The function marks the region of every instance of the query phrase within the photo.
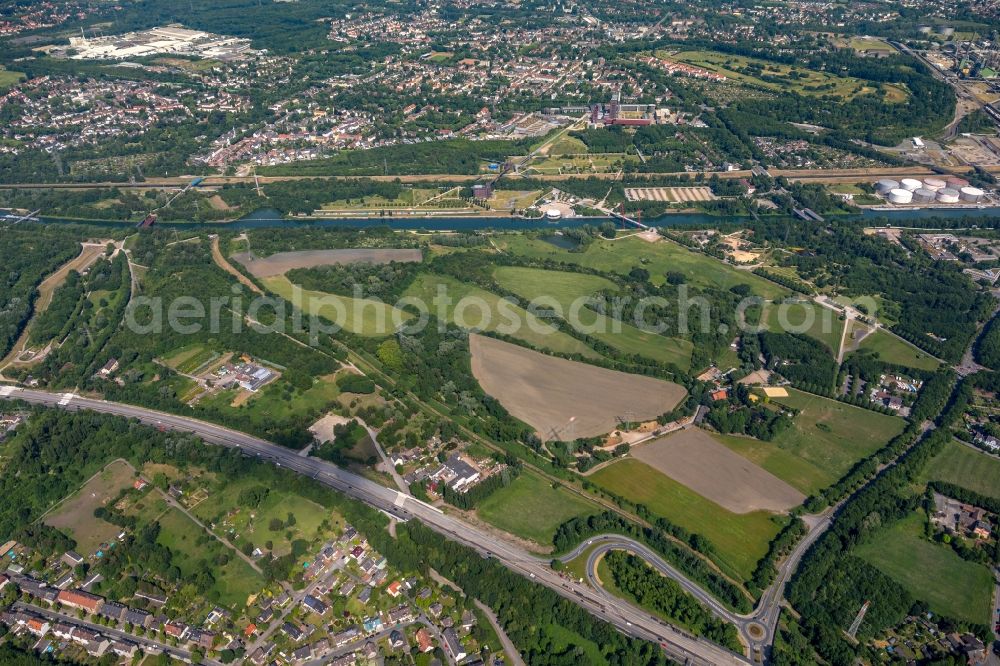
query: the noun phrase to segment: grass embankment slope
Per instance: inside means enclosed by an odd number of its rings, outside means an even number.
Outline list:
[[[768,299],[780,298],[790,293],[787,289],[750,273],[738,270],[716,259],[697,253],[671,241],[663,240],[652,243],[633,237],[614,240],[595,240],[583,252],[569,252],[539,239],[518,235],[499,236],[497,243],[503,249],[512,253],[538,259],[550,259],[591,268],[610,273],[626,274],[638,265],[649,271],[653,284],[664,284],[667,272],[682,272],[691,284],[698,286],[728,289],[738,284],[748,284],[755,294]]]
[[[534,347],[569,354],[579,354],[586,357],[596,358],[600,355],[581,341],[556,329],[508,300],[501,304],[501,296],[451,277],[421,272],[403,295],[416,298],[425,303],[432,313],[443,312],[446,319],[466,328],[507,334]],[[449,300],[439,301],[442,294]]]
[[[690,366],[693,345],[690,341],[666,337],[641,330],[635,326],[612,319],[586,307],[581,307],[578,301],[602,291],[618,292],[618,286],[613,282],[600,276],[578,273],[519,267],[498,267],[494,273],[494,277],[500,285],[526,299],[552,299],[561,307],[563,315],[572,324],[579,323],[583,331],[609,345],[627,354],[636,354],[665,363],[672,363],[685,370]]]

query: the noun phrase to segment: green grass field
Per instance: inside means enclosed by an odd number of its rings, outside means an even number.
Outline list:
[[[342,326],[346,330],[360,335],[378,337],[390,335],[397,329],[396,322],[402,324],[412,316],[388,304],[369,299],[355,299],[350,297],[303,289],[301,293],[303,301],[298,305],[306,315],[316,314]],[[290,302],[292,301],[293,285],[284,275],[260,279],[266,288]]]
[[[990,620],[993,586],[991,573],[985,566],[963,560],[947,545],[930,542],[923,535],[923,514],[915,513],[876,534],[874,540],[856,548],[853,553],[880,569],[903,586],[916,598],[926,601],[932,611],[969,622],[988,624]]]
[[[716,552],[713,558],[729,573],[745,580],[750,577],[759,559],[766,554],[769,542],[780,531],[785,519],[777,519],[770,513],[759,511],[743,514],[732,513],[640,461],[633,459],[623,459],[596,472],[589,477],[592,482],[628,499],[633,502],[646,505],[651,511],[690,531],[702,534],[714,545]]]
[[[838,480],[859,460],[875,452],[905,427],[903,419],[874,412],[829,399],[789,389],[789,397],[772,399],[777,402],[800,411],[792,426],[770,442],[735,436],[716,436],[719,441],[806,494],[812,494]]]
[[[956,441],[950,441],[945,447],[926,467],[923,476],[926,481],[942,481],[951,483],[990,497],[1000,500],[1000,459],[973,449]]]
[[[835,357],[839,348],[845,322],[839,319],[837,313],[810,301],[785,304],[770,304],[766,307],[763,321],[768,330],[776,332],[787,331],[802,333],[820,341],[831,350],[831,354]]]
[[[159,520],[161,530],[158,541],[163,545],[169,547],[175,554],[174,560],[184,576],[189,576],[200,569],[200,561],[213,558],[223,553],[230,555],[230,560],[224,567],[212,563],[211,568],[215,581],[213,588],[219,595],[219,602],[232,607],[242,606],[246,603],[248,596],[259,592],[264,586],[264,579],[233,551],[209,536],[203,543],[199,543],[199,535],[204,534],[203,530],[177,509],[171,508]]]
[[[599,645],[593,641],[555,623],[541,625],[538,629],[543,634],[551,641],[550,648],[553,653],[561,653],[567,650],[570,646],[574,646],[579,651],[578,655],[579,663],[584,663],[595,666],[605,665],[609,662],[604,656]]]
[[[324,412],[339,406],[340,389],[332,378],[323,377],[314,380],[313,385],[304,391],[293,390],[289,400],[285,400],[286,390],[290,386],[287,382],[280,380],[267,385],[237,408],[231,405],[240,392],[237,388],[222,391],[201,400],[196,407],[215,408],[220,410],[237,412],[245,417],[249,422],[261,425],[278,421],[283,421],[306,415],[319,418]]]
[[[494,277],[500,285],[529,300],[548,298],[553,299],[561,306],[564,317],[572,323],[578,322],[582,330],[605,343],[626,353],[640,355],[658,361],[675,364],[686,371],[690,365],[693,346],[691,342],[677,338],[667,338],[612,319],[585,307],[573,307],[573,302],[603,290],[618,291],[617,285],[608,279],[598,276],[578,273],[519,267],[498,267],[494,273]],[[572,313],[579,313],[573,318]]]
[[[529,238],[520,234],[502,236],[496,240],[502,248],[514,254],[575,264],[610,273],[626,274],[637,266],[648,270],[653,284],[664,284],[667,271],[677,271],[683,273],[692,284],[727,289],[738,284],[748,284],[756,295],[769,299],[773,299],[788,295],[789,291],[782,287],[750,273],[737,270],[716,259],[697,253],[671,241],[651,243],[633,237],[612,241],[596,240],[584,252],[571,252],[560,249],[544,240]]]
[[[507,318],[501,310],[501,296],[447,276],[421,273],[406,291],[405,296],[416,297],[426,304],[432,313],[438,314],[438,291],[441,286],[446,289],[445,295],[451,301],[442,305],[446,319],[456,323],[456,314],[460,314],[466,325],[482,330],[505,333],[536,347],[564,353],[574,353],[595,357],[599,355],[584,343],[552,327],[523,309],[508,302],[502,308],[511,315]],[[470,305],[459,311],[459,303],[464,300]],[[516,324],[511,326],[511,318],[516,319]]]
[[[798,94],[810,96],[820,96],[831,95],[847,101],[857,96],[878,91],[876,84],[859,78],[842,76],[755,58],[703,50],[693,51],[683,51],[666,57],[714,72],[748,85],[773,90],[789,90]],[[757,68],[758,74],[743,72],[749,68]],[[761,77],[783,79],[779,81],[766,80]]]
[[[94,516],[94,510],[105,505],[116,497],[121,490],[130,487],[135,477],[132,467],[123,461],[114,461],[90,479],[76,492],[67,498],[51,513],[44,518],[44,523],[68,533],[77,543],[77,551],[86,556],[97,551],[101,544],[113,541],[121,531],[121,528]]]
[[[554,142],[548,150],[548,154],[552,156],[565,155],[570,155],[587,153],[587,145],[581,140],[573,136],[568,135],[564,135]]]
[[[882,360],[893,364],[926,370],[935,370],[940,364],[936,359],[901,339],[883,330],[879,329],[863,339],[859,349],[877,352]]]
[[[23,72],[11,71],[0,68],[0,91],[4,91],[21,81],[25,76]]]
[[[524,472],[507,487],[494,492],[479,505],[477,512],[480,518],[503,530],[546,546],[551,545],[554,534],[559,525],[574,517],[600,513],[600,507],[565,489],[553,489],[550,483],[532,472]]]

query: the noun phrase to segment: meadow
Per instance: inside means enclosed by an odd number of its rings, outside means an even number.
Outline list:
[[[749,579],[759,559],[766,554],[769,543],[782,527],[786,519],[764,511],[739,514],[728,511],[644,463],[634,459],[623,459],[599,470],[588,477],[592,482],[635,503],[647,506],[652,513],[665,518],[677,525],[707,538],[715,548],[712,558],[728,573],[742,580]]]
[[[545,546],[551,546],[556,529],[563,523],[571,518],[600,513],[600,507],[563,488],[552,488],[551,483],[529,471],[525,471],[507,487],[498,490],[481,502],[477,509],[477,515],[487,522],[502,530]]]
[[[618,292],[618,285],[603,277],[588,274],[519,267],[498,267],[493,276],[501,286],[529,300],[545,298],[554,299],[560,306],[565,316],[569,314],[572,303],[576,300],[590,296],[600,291]],[[586,328],[588,334],[627,354],[634,354],[665,363],[672,363],[685,370],[689,368],[693,347],[692,342],[678,338],[669,338],[641,330],[635,326],[615,321],[588,308],[579,308],[579,324]]]
[[[46,516],[43,523],[66,532],[77,542],[77,550],[84,556],[92,554],[104,543],[113,541],[121,531],[119,527],[95,517],[94,510],[105,505],[117,496],[122,489],[130,487],[136,475],[131,466],[124,461],[113,461],[90,479],[76,492],[61,503],[56,510]]]
[[[788,331],[801,333],[818,340],[829,348],[832,355],[836,357],[840,344],[845,322],[839,318],[836,312],[810,301],[799,301],[779,304],[773,303],[766,306],[763,317],[763,322],[767,329],[774,332]]]
[[[812,494],[836,482],[858,461],[879,449],[902,430],[905,424],[901,418],[886,415],[796,390],[791,388],[787,398],[773,398],[774,402],[799,410],[791,427],[782,432],[770,443],[746,437],[728,436],[715,436],[719,441],[808,495]]]
[[[425,304],[434,315],[443,314],[443,318],[456,323],[456,314],[460,315],[465,327],[492,332],[499,330],[505,324],[509,324],[509,319],[501,310],[501,296],[448,276],[420,273],[404,294],[405,297],[417,298]],[[557,352],[594,357],[600,356],[584,343],[563,332],[557,330],[545,322],[508,301],[502,305],[503,309],[516,318],[518,325],[508,334],[532,346]],[[467,298],[468,307],[458,308],[458,303]],[[440,290],[444,290],[446,300],[438,300]],[[473,303],[485,305],[485,311]]]
[[[716,259],[697,253],[671,241],[663,240],[651,244],[634,236],[615,240],[596,240],[582,252],[568,252],[540,239],[519,234],[501,236],[496,243],[503,249],[512,253],[538,259],[549,259],[582,266],[609,273],[626,274],[638,265],[649,271],[653,284],[663,284],[669,271],[683,272],[689,282],[697,286],[728,289],[738,284],[748,284],[755,294],[767,299],[775,299],[790,294],[785,288],[750,273],[738,270]]]
[[[1000,459],[969,447],[956,441],[950,441],[944,448],[925,468],[924,480],[949,482],[987,496],[1000,500]]]
[[[899,583],[916,598],[927,602],[931,611],[969,622],[988,624],[990,619],[993,587],[993,577],[985,566],[964,560],[946,545],[931,542],[924,535],[924,517],[922,513],[914,513],[889,527],[878,531],[873,539],[857,547],[853,553],[881,570]]]
[[[301,299],[293,299],[293,284],[283,275],[260,279],[266,288],[302,309],[305,314],[318,316],[340,325],[346,330],[359,335],[377,337],[390,335],[397,328],[396,324],[408,321],[413,316],[384,302],[371,299],[361,299],[304,289],[300,291]]]
[[[833,96],[845,101],[877,91],[875,84],[858,78],[842,76],[755,58],[703,50],[664,54],[669,59],[699,67],[751,86],[773,90],[786,90],[808,96]],[[887,92],[887,101],[906,101],[906,91],[892,85]],[[743,70],[760,73],[749,73]]]
[[[882,329],[877,330],[860,341],[859,349],[877,352],[881,360],[898,365],[932,371],[937,369],[940,364],[935,358],[903,340]]]

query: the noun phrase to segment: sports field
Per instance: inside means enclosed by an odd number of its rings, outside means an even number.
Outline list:
[[[860,344],[860,349],[878,352],[880,358],[885,361],[894,364],[926,370],[934,370],[940,365],[938,361],[926,353],[880,328],[863,339]]]
[[[770,300],[790,294],[785,288],[749,273],[737,270],[716,259],[692,251],[674,242],[663,240],[653,243],[632,237],[612,241],[596,240],[584,252],[571,252],[560,249],[545,241],[518,234],[499,237],[496,244],[514,254],[575,264],[610,273],[626,274],[638,265],[649,271],[653,284],[664,284],[667,271],[682,272],[692,284],[727,289],[738,284],[748,284],[756,294]]]
[[[776,476],[717,442],[707,433],[699,428],[691,428],[673,433],[655,441],[633,447],[631,451],[632,456],[734,513],[743,514],[759,510],[778,512],[786,511],[802,503],[805,499],[804,495]]]
[[[632,501],[646,506],[653,512],[688,530],[705,536],[715,547],[716,552],[713,558],[729,573],[743,580],[750,578],[758,560],[766,554],[769,542],[780,530],[786,519],[765,511],[737,514],[729,511],[639,460],[626,458],[599,470],[588,477],[592,482]]]
[[[856,548],[853,553],[875,566],[898,582],[916,598],[927,602],[933,612],[974,623],[989,624],[992,604],[993,580],[989,570],[985,566],[964,560],[947,545],[930,542],[923,535],[923,513],[915,513],[876,534],[874,539]]]
[[[547,355],[489,337],[472,335],[470,341],[473,373],[485,392],[498,400],[511,414],[535,428],[542,440],[565,440],[602,435],[616,428],[622,418],[629,414],[629,420],[642,420],[654,418],[672,410],[686,395],[686,390],[680,385],[650,377],[625,373]]]
[[[131,486],[136,475],[130,465],[123,461],[114,461],[85,483],[80,490],[67,498],[56,510],[45,517],[43,523],[68,533],[77,543],[77,551],[84,556],[94,553],[102,543],[113,541],[121,531],[121,528],[94,517],[94,510],[105,505],[117,496],[122,489]]]
[[[581,341],[553,327],[509,301],[491,292],[447,276],[422,273],[417,276],[403,296],[417,299],[425,304],[430,312],[465,328],[494,332],[501,332],[523,341],[535,347],[564,353],[595,357],[600,355]]]
[[[600,507],[563,488],[553,489],[551,483],[529,471],[525,471],[506,488],[502,488],[483,500],[477,509],[479,517],[502,530],[533,541],[544,546],[550,546],[556,530],[563,522],[575,517],[600,513]]]
[[[693,349],[692,342],[678,338],[670,338],[644,331],[635,326],[604,316],[589,308],[582,306],[582,299],[602,291],[618,292],[618,285],[600,276],[579,273],[519,267],[498,267],[494,273],[495,279],[501,286],[545,307],[550,306],[554,300],[561,308],[563,318],[593,337],[627,354],[636,354],[658,361],[675,364],[682,369],[688,369]]]
[[[811,301],[797,301],[786,303],[769,303],[765,309],[763,321],[769,331],[778,332],[793,332],[805,334],[820,341],[830,349],[834,357],[838,352],[845,322],[839,319],[837,313],[830,309],[821,306]]]
[[[1000,458],[973,449],[956,441],[950,441],[944,448],[925,468],[923,477],[927,481],[942,481],[951,483],[990,497],[1000,500]]]
[[[815,492],[837,481],[858,461],[876,451],[902,430],[905,424],[902,419],[867,410],[829,399],[790,389],[788,397],[772,400],[800,411],[791,426],[769,443],[745,437],[717,436],[718,440],[807,495]]]

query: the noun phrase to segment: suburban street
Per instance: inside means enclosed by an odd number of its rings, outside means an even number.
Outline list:
[[[146,651],[156,653],[165,652],[172,657],[185,661],[190,661],[190,652],[146,637],[133,634],[114,628],[79,619],[76,614],[56,611],[36,605],[22,602],[15,602],[14,608],[42,616],[53,622],[63,622],[84,627],[99,633],[107,637],[129,641],[138,645]],[[219,662],[206,658],[202,662],[213,666],[217,666]]]
[[[243,433],[202,421],[135,406],[68,394],[53,393],[4,385],[0,390],[1,398],[72,410],[86,409],[135,419],[146,424],[166,430],[195,433],[209,443],[236,448],[311,478],[393,516],[406,520],[416,518],[445,537],[472,548],[485,557],[495,558],[511,570],[548,587],[628,635],[657,643],[674,659],[686,664],[711,665],[748,664],[746,658],[708,641],[690,636],[619,599],[609,599],[600,591],[585,585],[571,583],[550,568],[549,563],[508,542],[445,514],[435,507],[318,459],[300,457],[297,452]]]

